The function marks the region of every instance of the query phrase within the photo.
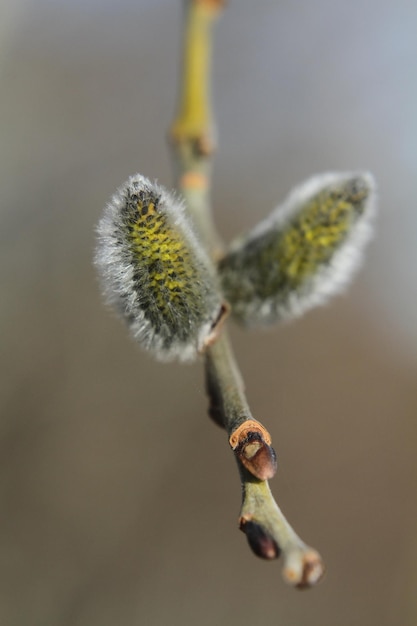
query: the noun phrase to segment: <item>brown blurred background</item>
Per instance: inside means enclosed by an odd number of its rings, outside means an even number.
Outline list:
[[[164,137],[174,111],[180,47],[181,4],[170,0],[57,0],[3,0],[0,24],[1,153],[0,216],[1,333],[0,512],[0,625],[9,626],[249,625],[270,623],[289,626],[414,626],[417,622],[416,384],[417,224],[416,200],[417,160],[417,5],[410,0],[232,1],[215,31],[214,90],[219,137],[213,197],[217,222],[226,239],[258,222],[298,182],[322,170],[370,169],[380,187],[380,215],[363,270],[348,293],[297,322],[270,332],[246,334],[234,328],[233,335],[253,412],[272,432],[280,469],[271,485],[278,502],[303,538],[322,552],[329,571],[320,587],[302,594],[283,584],[279,562],[265,563],[253,556],[237,527],[240,499],[238,474],[224,434],[207,419],[201,366],[157,365],[131,342],[123,325],[103,307],[91,261],[95,226],[104,205],[117,186],[137,170],[170,186],[171,168]]]

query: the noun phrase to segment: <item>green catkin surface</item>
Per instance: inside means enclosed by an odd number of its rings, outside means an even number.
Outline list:
[[[275,304],[286,301],[289,295],[298,291],[324,266],[330,263],[335,253],[343,244],[351,231],[354,224],[364,211],[369,193],[369,186],[359,177],[326,188],[309,199],[287,222],[280,226],[275,225],[271,219],[271,228],[264,231],[259,237],[249,238],[246,243],[225,257],[220,263],[219,267],[222,277],[222,283],[227,298],[233,305],[238,316],[245,315],[245,304],[253,305],[254,301]]]
[[[156,333],[160,332],[165,324],[177,340],[186,340],[194,323],[205,314],[204,299],[207,289],[201,279],[201,270],[183,234],[161,208],[158,195],[142,193],[137,196],[131,196],[128,203],[125,218],[128,231],[128,239],[135,271],[133,278],[137,290],[139,302],[145,317],[152,325]],[[165,343],[169,343],[168,335]]]

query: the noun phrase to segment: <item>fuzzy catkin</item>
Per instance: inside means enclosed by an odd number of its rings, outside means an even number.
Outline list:
[[[284,203],[245,237],[239,239],[231,245],[230,250],[219,263],[219,271],[225,296],[232,306],[232,312],[238,320],[247,325],[264,325],[299,316],[315,306],[326,302],[329,297],[343,289],[359,265],[364,247],[372,232],[370,222],[375,210],[375,183],[370,173],[326,173],[311,178],[291,192]]]
[[[181,202],[161,187],[138,174],[131,177],[116,193],[106,207],[98,226],[98,244],[95,260],[107,302],[114,306],[127,322],[136,340],[159,360],[171,360],[176,358],[182,361],[192,360],[201,351],[221,312],[222,300],[210,262],[195,236]]]

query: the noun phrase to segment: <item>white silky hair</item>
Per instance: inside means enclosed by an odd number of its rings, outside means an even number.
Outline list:
[[[117,190],[105,208],[104,213],[97,227],[98,243],[94,261],[99,273],[101,285],[106,302],[117,310],[127,321],[133,336],[143,348],[151,352],[158,360],[169,361],[176,359],[185,362],[193,360],[202,349],[207,338],[218,315],[222,302],[208,257],[196,237],[182,202],[173,194],[168,193],[164,188],[137,173]],[[129,194],[143,192],[154,198],[158,198],[159,210],[165,214],[171,227],[178,231],[187,247],[200,279],[193,287],[193,301],[188,303],[190,310],[190,318],[187,341],[182,340],[174,335],[168,319],[159,320],[160,326],[158,331],[143,306],[144,301],[140,283],[146,269],[140,265],[139,255],[133,255],[128,238],[125,211]],[[168,301],[166,305],[175,317],[175,307]]]
[[[236,314],[248,326],[273,323],[279,320],[288,320],[299,317],[312,308],[325,304],[332,296],[341,292],[348,284],[360,266],[365,246],[371,238],[373,233],[372,223],[376,212],[376,189],[374,177],[368,172],[327,172],[312,177],[293,189],[282,204],[277,207],[267,218],[262,221],[245,237],[240,237],[231,244],[230,253],[237,253],[250,243],[261,238],[265,234],[272,231],[283,232],[291,221],[316,195],[332,185],[342,185],[353,179],[361,179],[369,191],[363,213],[355,219],[343,242],[336,248],[330,260],[322,264],[314,274],[306,278],[301,285],[292,291],[285,300],[273,297],[262,300],[256,297],[243,303],[233,303]],[[246,281],[244,276],[236,279]]]

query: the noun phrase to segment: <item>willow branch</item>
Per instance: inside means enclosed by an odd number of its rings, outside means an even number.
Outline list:
[[[271,494],[267,480],[273,477],[276,470],[276,458],[269,433],[261,423],[253,418],[245,396],[243,381],[234,356],[226,330],[222,328],[215,342],[207,348],[205,355],[206,383],[209,400],[209,415],[226,430],[238,464],[242,486],[242,507],[240,517],[240,527],[245,533],[252,549],[258,556],[268,559],[276,558],[282,553],[284,562],[283,575],[288,582],[298,587],[307,587],[315,584],[322,576],[324,567],[319,554],[300,539],[288,523]],[[201,239],[215,262],[222,250],[221,240],[213,224],[210,197],[211,175],[211,161],[214,148],[213,127],[210,103],[211,26],[224,3],[220,0],[186,0],[185,5],[183,75],[178,112],[170,131],[177,187],[183,196]]]

